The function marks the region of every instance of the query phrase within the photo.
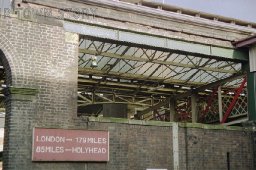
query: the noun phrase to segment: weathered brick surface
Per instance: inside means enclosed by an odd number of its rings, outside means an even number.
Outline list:
[[[44,165],[40,168],[40,165],[31,163],[31,157],[32,131],[33,127],[57,127],[64,128],[68,127],[72,118],[76,112],[77,70],[77,44],[68,43],[65,39],[65,32],[62,27],[36,23],[27,21],[22,21],[15,18],[1,18],[0,23],[0,33],[1,41],[5,41],[0,46],[7,59],[10,66],[12,79],[10,86],[32,88],[38,89],[39,93],[32,99],[27,101],[16,99],[15,95],[8,96],[10,102],[7,107],[6,132],[6,142],[5,148],[6,154],[4,166],[5,169],[33,169],[45,169]],[[64,165],[60,164],[51,165],[53,169],[63,169]]]
[[[229,151],[230,157],[230,168],[237,170],[253,170],[253,157],[251,133],[249,132],[218,130],[191,129],[180,129],[180,148],[181,156],[180,154],[181,165],[181,169],[187,169],[191,170],[196,169],[201,170],[227,170],[227,154]]]
[[[256,166],[256,158],[255,160],[256,152],[256,133],[254,133],[256,132],[252,133],[252,137],[253,151],[254,165],[255,168]]]
[[[112,123],[104,123],[90,122],[88,125],[88,129],[93,130],[109,130],[110,134],[110,160],[106,167],[101,167],[101,169],[108,170],[116,169],[117,170],[145,170],[146,168],[173,169],[172,152],[172,127],[143,126],[139,125],[118,124]],[[90,166],[94,166],[96,165],[88,165],[88,170],[94,170],[89,168]]]
[[[70,35],[65,32],[61,24],[54,21],[56,20],[43,20],[44,24],[13,18],[2,18],[0,20],[0,48],[5,56],[1,55],[1,57],[7,70],[7,84],[14,87],[23,87],[37,89],[39,93],[34,96],[22,96],[11,94],[7,95],[7,108],[4,156],[4,169],[11,170],[127,170],[144,170],[147,168],[165,168],[169,170],[173,169],[172,136],[172,127],[166,127],[149,126],[109,123],[88,122],[86,119],[76,118],[76,114],[78,63],[78,48],[76,42],[70,40]],[[219,131],[196,129],[180,129],[179,137],[180,145],[180,165],[181,169],[210,169],[214,170],[221,169],[227,169],[226,165],[226,153],[230,152],[231,169],[240,170],[249,170],[253,169],[253,154],[251,134],[235,131]],[[32,131],[34,127],[53,128],[101,130],[110,130],[110,161],[107,163],[83,163],[79,162],[73,163],[57,163],[53,162],[49,163],[37,163],[31,161],[32,143]]]

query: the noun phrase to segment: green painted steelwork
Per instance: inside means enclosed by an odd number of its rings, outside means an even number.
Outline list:
[[[247,76],[248,77],[247,80],[248,98],[248,107],[249,121],[256,121],[256,72],[248,72]]]
[[[185,54],[206,57],[210,58],[213,57],[231,60],[248,61],[248,51],[245,51],[238,49],[219,47],[210,45],[174,39],[147,34],[143,34],[138,32],[131,32],[122,30],[107,28],[101,26],[97,26],[82,24],[74,23],[66,21],[64,23],[64,27],[66,31],[72,32],[91,37],[100,39],[103,41],[107,41],[111,40],[117,41],[121,43],[130,43],[139,45],[144,46],[149,46],[155,48],[160,48],[167,51],[172,51],[176,52],[180,54]]]

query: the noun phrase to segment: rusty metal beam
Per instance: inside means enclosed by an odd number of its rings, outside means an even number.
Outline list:
[[[180,95],[176,96],[176,100],[184,98],[189,96],[196,92],[199,93],[197,92],[205,91],[207,89],[211,89],[211,88],[219,86],[225,84],[227,82],[228,82],[241,78],[245,77],[244,76],[244,74],[240,73],[241,74],[236,74],[230,77],[214,82],[200,87],[193,90],[191,90],[182,94],[178,94]],[[163,106],[167,104],[169,101],[169,97],[162,102],[158,104],[145,109],[139,113],[142,115],[143,115],[151,111],[158,109]]]
[[[239,97],[247,81],[247,78],[245,77],[242,83],[239,88],[238,88],[234,97],[227,110],[225,113],[221,122],[222,124],[225,123],[230,115],[230,114],[234,107],[237,101],[237,100]]]

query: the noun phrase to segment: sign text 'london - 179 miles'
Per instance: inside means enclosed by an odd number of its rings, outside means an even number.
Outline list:
[[[97,131],[75,130],[51,129],[34,128],[33,135],[33,139],[32,160],[35,161],[109,161],[109,132],[105,131]]]

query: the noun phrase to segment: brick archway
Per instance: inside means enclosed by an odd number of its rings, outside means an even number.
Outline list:
[[[4,67],[5,81],[6,88],[10,87],[12,86],[14,69],[15,69],[13,61],[14,61],[15,52],[15,48],[14,47],[3,34],[0,33],[0,59],[3,66]],[[6,95],[4,101],[5,99],[5,117],[4,136],[4,141],[3,160],[4,164],[8,164],[9,144],[9,131],[11,112],[11,97],[8,95]],[[2,90],[5,91],[5,90],[6,89]]]
[[[15,65],[21,62],[17,60],[19,59],[14,57],[18,54],[15,47],[8,39],[5,35],[0,32],[0,58],[2,62],[5,69],[7,79],[6,82],[9,86],[13,85],[13,80],[17,71],[15,70],[19,69],[20,73],[22,71],[21,68],[14,67],[17,66]]]

